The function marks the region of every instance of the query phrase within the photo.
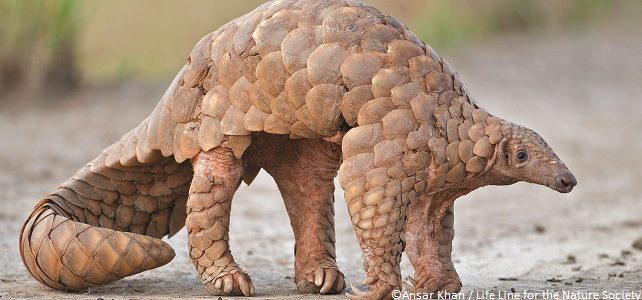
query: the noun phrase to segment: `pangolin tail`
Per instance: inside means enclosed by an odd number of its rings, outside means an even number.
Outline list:
[[[107,283],[166,264],[175,256],[173,249],[160,239],[165,236],[172,236],[183,227],[186,216],[185,205],[193,172],[189,162],[179,164],[171,157],[164,157],[152,150],[140,160],[132,158],[130,147],[135,149],[138,129],[136,129],[108,148],[95,159],[81,169],[54,192],[38,203],[24,224],[20,234],[19,242],[22,259],[30,274],[44,285],[61,290],[78,290]]]
[[[19,243],[22,259],[30,274],[43,284],[52,288],[62,290],[79,290],[94,286],[105,284],[140,272],[161,266],[172,260],[175,255],[174,250],[166,243],[159,239],[135,233],[117,231],[73,221],[63,215],[59,208],[48,199],[44,199],[38,204],[22,227]]]

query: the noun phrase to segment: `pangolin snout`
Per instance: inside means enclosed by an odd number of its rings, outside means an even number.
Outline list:
[[[567,171],[556,175],[556,183],[557,187],[555,188],[558,192],[563,193],[570,193],[577,184],[577,181],[574,175],[570,172]]]

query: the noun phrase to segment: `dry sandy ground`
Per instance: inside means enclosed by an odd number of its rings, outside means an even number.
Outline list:
[[[642,41],[634,26],[623,24],[568,35],[514,36],[487,41],[460,53],[442,53],[462,75],[469,89],[482,105],[495,114],[530,127],[542,134],[577,176],[579,185],[573,193],[564,196],[542,187],[523,184],[500,188],[485,188],[459,200],[456,205],[455,264],[464,283],[464,290],[521,291],[525,290],[610,291],[640,291],[642,284],[642,252],[631,248],[632,242],[642,236],[642,117],[642,59]],[[64,102],[51,102],[47,108],[3,108],[0,112],[0,269],[0,298],[160,299],[180,297],[189,298],[208,298],[188,257],[185,230],[169,241],[177,251],[176,259],[164,267],[80,294],[53,291],[40,285],[27,274],[18,255],[17,238],[20,225],[36,201],[140,121],[154,106],[164,88],[134,85],[125,87],[85,89]],[[252,274],[259,299],[317,299],[321,297],[297,295],[293,282],[293,239],[284,208],[272,179],[263,172],[252,186],[241,188],[234,204],[232,223],[232,248],[238,261]],[[342,194],[337,191],[337,261],[350,282],[360,282],[363,277],[360,252],[353,235]],[[413,273],[410,266],[403,261],[404,277]]]

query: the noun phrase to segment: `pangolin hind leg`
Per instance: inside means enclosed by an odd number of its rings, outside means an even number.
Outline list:
[[[250,278],[234,260],[229,245],[229,235],[230,213],[233,196],[241,180],[243,173],[243,164],[241,160],[236,158],[226,141],[221,146],[205,152],[201,152],[192,159],[194,174],[188,197],[186,226],[188,230],[188,244],[191,258],[205,286],[212,295],[242,295],[249,296],[254,293],[254,288]]]
[[[421,201],[417,201],[410,204],[406,232],[406,247],[405,251],[415,271],[415,275],[410,280],[408,288],[416,292],[434,293],[439,291],[454,292],[460,292],[462,285],[451,259],[452,243],[454,237],[454,204],[450,204],[444,211],[440,212],[440,209],[432,209],[427,208],[430,204]]]
[[[309,139],[291,140],[285,136],[263,135],[254,142],[257,146],[249,151],[261,161],[261,165],[275,180],[283,197],[295,238],[295,282],[300,293],[338,294],[342,292],[345,286],[344,276],[339,270],[336,263],[334,219],[334,182],[340,163],[341,156],[339,146],[326,141]]]

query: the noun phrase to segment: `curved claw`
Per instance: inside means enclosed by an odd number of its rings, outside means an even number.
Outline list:
[[[378,280],[377,277],[368,277],[364,280],[363,280],[362,284],[366,285],[370,285],[375,283]]]
[[[214,287],[217,289],[221,289],[223,284],[223,282],[222,278],[217,278],[214,283]]]
[[[408,276],[407,280],[402,281],[402,285],[405,290],[411,291],[415,291],[417,285],[415,281],[412,277]]]
[[[322,286],[324,278],[325,273],[323,268],[317,268],[314,273],[314,281],[315,285],[320,286]]]
[[[308,273],[305,279],[296,281],[297,288],[301,293],[310,294],[337,294],[342,292],[345,286],[344,276],[337,268],[330,268],[320,267],[311,272]]]
[[[244,296],[250,296],[252,293],[253,286],[250,280],[243,274],[239,272],[238,272],[233,275],[235,280],[238,285],[239,289],[240,289]]]
[[[341,272],[340,275],[341,279],[338,283],[337,290],[338,293],[340,293],[344,290],[345,286],[345,279],[343,274]]]
[[[254,288],[251,279],[248,275],[240,271],[233,274],[226,274],[213,280],[213,283],[212,281],[205,283],[205,286],[209,292],[213,295],[228,296],[251,296],[254,292]]]
[[[322,286],[321,285],[320,293],[323,294],[327,294],[332,288],[332,287],[336,285],[335,282],[338,276],[338,271],[333,269],[326,269],[325,272],[325,277],[324,275],[325,280]]]
[[[350,284],[350,286],[352,293],[359,296],[367,294],[364,292],[358,289],[354,284]],[[346,293],[346,296],[350,297],[349,293]]]
[[[357,288],[352,284],[351,285],[352,294],[348,293],[345,294],[349,299],[354,300],[370,300],[387,299],[391,299],[391,293],[393,289],[392,287],[384,283],[379,282],[374,288],[372,288],[367,292],[362,291]]]

